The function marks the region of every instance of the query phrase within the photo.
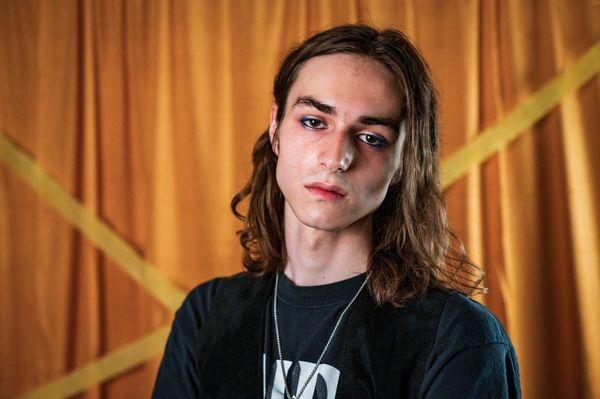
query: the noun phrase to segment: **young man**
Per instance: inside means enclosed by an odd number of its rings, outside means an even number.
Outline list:
[[[417,51],[398,30],[379,31],[363,25],[344,25],[319,33],[292,50],[283,61],[275,81],[269,129],[260,136],[253,151],[254,172],[250,180],[232,202],[232,211],[246,222],[240,235],[247,272],[210,281],[193,290],[177,313],[155,385],[154,398],[520,398],[519,372],[515,352],[502,326],[490,312],[464,295],[480,290],[481,274],[462,249],[456,250],[449,241],[456,238],[448,226],[438,176],[438,135],[435,94],[426,65]],[[249,196],[248,217],[238,214],[237,205]]]

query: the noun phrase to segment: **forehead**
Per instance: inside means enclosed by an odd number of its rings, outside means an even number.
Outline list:
[[[401,92],[395,79],[391,72],[380,62],[369,58],[351,54],[334,54],[314,57],[308,60],[301,68],[288,96],[287,107],[292,106],[297,98],[303,96],[312,96],[349,114],[384,114],[390,116],[400,116],[402,101]]]

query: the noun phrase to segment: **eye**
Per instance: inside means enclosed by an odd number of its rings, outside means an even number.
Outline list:
[[[357,134],[358,139],[371,146],[374,147],[380,148],[385,147],[388,145],[387,141],[385,139],[373,134],[367,133],[362,133],[358,135]]]
[[[300,123],[305,127],[309,128],[310,129],[321,129],[325,128],[324,123],[320,120],[316,118],[310,117],[304,117],[300,119]]]

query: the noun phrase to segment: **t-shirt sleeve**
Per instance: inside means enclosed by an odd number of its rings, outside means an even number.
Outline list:
[[[429,360],[422,387],[422,397],[431,399],[476,398],[521,398],[519,370],[516,354],[508,336],[499,321],[483,306],[459,294],[451,294],[442,313],[438,327],[434,344]]]
[[[198,374],[196,357],[198,340],[200,329],[211,307],[211,302],[220,279],[216,279],[200,285],[190,292],[181,306],[176,313],[155,382],[152,399],[171,398],[197,398],[199,394]]]

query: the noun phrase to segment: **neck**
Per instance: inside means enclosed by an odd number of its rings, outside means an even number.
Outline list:
[[[304,286],[319,285],[332,283],[353,277],[359,274],[366,272],[369,254],[372,248],[372,215],[368,216],[343,229],[335,231],[326,231],[308,226],[299,221],[286,203],[285,208],[285,242],[288,258],[285,268],[285,275],[297,285]]]

